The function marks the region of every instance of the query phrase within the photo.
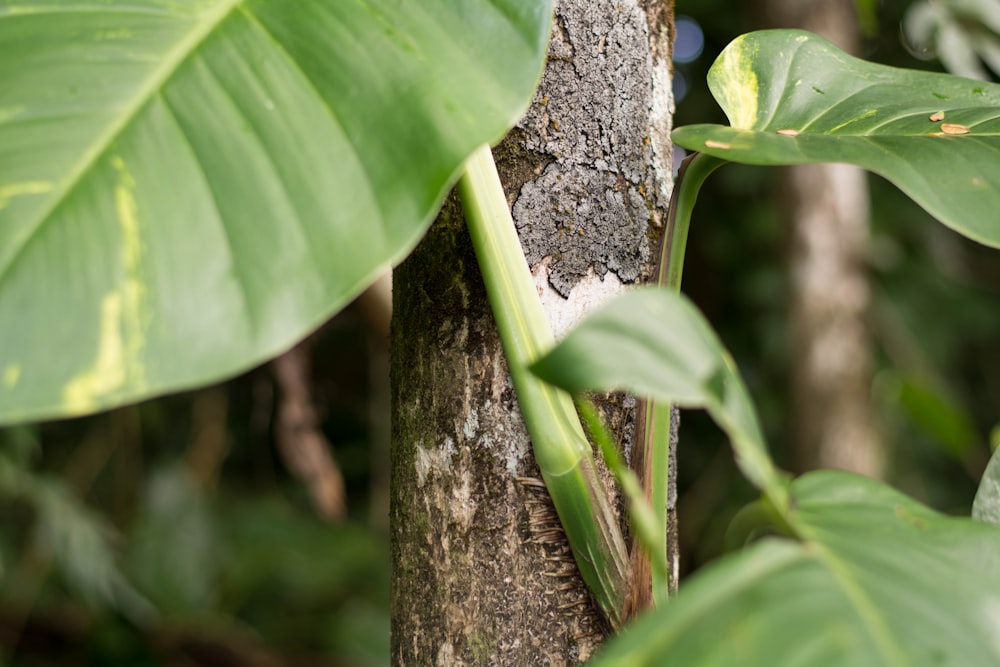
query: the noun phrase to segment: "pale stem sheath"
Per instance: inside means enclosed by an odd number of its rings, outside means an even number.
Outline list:
[[[625,543],[605,490],[595,472],[593,456],[569,394],[539,380],[527,368],[553,345],[553,335],[530,274],[489,147],[481,146],[468,160],[458,186],[466,219],[515,390],[537,462],[583,578],[612,627],[620,628],[628,573]]]

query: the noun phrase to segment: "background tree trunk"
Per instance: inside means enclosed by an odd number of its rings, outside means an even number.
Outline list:
[[[792,353],[793,443],[799,469],[842,468],[873,477],[882,477],[886,456],[875,428],[870,403],[871,371],[870,365],[871,343],[866,321],[870,292],[864,257],[869,228],[869,196],[865,173],[857,167],[838,164],[793,166],[785,172],[782,191],[786,201],[790,233],[790,318]],[[860,36],[853,0],[767,0],[768,26],[804,28],[825,37],[846,51],[857,54]]]
[[[452,197],[416,252],[395,271],[392,363],[393,433],[391,510],[393,575],[393,663],[397,665],[562,665],[587,659],[606,633],[577,574],[544,490],[530,481],[537,473],[459,207]],[[561,332],[586,309],[650,273],[650,237],[658,235],[671,181],[670,111],[670,34],[673,3],[656,0],[559,0],[548,67],[529,113],[496,152],[525,252],[555,329]],[[606,412],[624,442],[631,424],[628,400]]]

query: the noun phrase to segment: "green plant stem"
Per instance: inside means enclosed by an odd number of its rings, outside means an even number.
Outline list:
[[[654,564],[662,555],[667,558],[668,495],[672,479],[670,473],[670,453],[671,427],[673,408],[671,404],[642,399],[638,402],[635,446],[633,454],[634,466],[652,505],[657,524],[665,527],[651,559]],[[726,161],[701,153],[693,153],[681,163],[668,209],[667,224],[662,246],[657,284],[677,293],[680,289],[691,214],[699,189],[707,177]],[[651,583],[654,605],[662,606],[677,586],[676,573],[672,567],[661,573],[654,567],[651,573]]]
[[[693,153],[684,159],[679,168],[668,211],[667,226],[661,252],[657,284],[676,292],[680,291],[691,214],[699,191],[706,178],[727,161],[702,153]]]
[[[731,521],[724,537],[724,549],[728,552],[742,548],[762,535],[772,534],[795,538],[800,538],[799,532],[788,524],[787,517],[778,511],[766,496],[761,499],[749,504],[738,511]]]
[[[635,535],[645,549],[652,554],[651,563],[653,574],[666,578],[668,567],[666,553],[658,550],[657,545],[664,543],[666,526],[658,521],[644,493],[639,479],[623,460],[618,448],[604,424],[594,404],[588,400],[576,399],[576,408],[593,442],[599,446],[604,457],[605,462],[615,477],[626,498],[630,524]]]
[[[537,462],[583,578],[609,622],[616,628],[621,627],[628,572],[625,543],[605,491],[596,474],[593,456],[569,394],[539,380],[527,367],[552,345],[553,336],[526,263],[489,146],[482,146],[468,160],[458,186],[465,215],[520,407],[531,440]]]

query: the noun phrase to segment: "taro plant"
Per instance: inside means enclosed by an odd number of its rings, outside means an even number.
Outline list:
[[[498,140],[525,109],[541,70],[548,39],[550,2],[432,0],[418,3],[253,0],[129,1],[0,0],[0,369],[0,422],[81,414],[226,377],[279,353],[342,307],[381,272],[403,258],[421,238],[467,156],[481,143]]]
[[[674,140],[696,152],[681,168],[663,251],[659,287],[634,291],[594,315],[554,347],[526,266],[488,147],[523,112],[545,55],[550,4],[509,0],[405,3],[244,1],[90,3],[0,2],[0,41],[18,56],[0,58],[0,397],[0,422],[79,414],[218,379],[279,352],[344,304],[383,268],[404,258],[426,229],[450,184],[460,175],[461,197],[536,458],[586,582],[614,628],[624,625],[630,583],[623,537],[613,518],[578,411],[629,496],[633,527],[650,556],[655,609],[598,656],[598,664],[883,665],[993,664],[1000,660],[994,629],[1000,601],[1000,530],[986,522],[942,516],[876,482],[825,471],[791,481],[770,460],[748,395],[729,357],[699,314],[678,293],[693,201],[703,179],[728,160],[776,165],[823,161],[852,162],[887,177],[944,223],[976,240],[1000,247],[999,87],[952,77],[880,67],[853,59],[807,32],[771,31],[743,36],[726,49],[712,70],[710,83],[732,124],[677,129]],[[773,532],[694,580],[667,604],[671,583],[665,560],[666,431],[671,405],[706,408],[730,436],[741,470],[763,495],[732,527],[735,542]],[[645,489],[620,461],[583,393],[618,388],[647,397],[639,450],[653,488]],[[995,521],[998,484],[992,471],[976,504],[978,518]]]
[[[817,471],[790,482],[771,463],[751,402],[728,354],[690,303],[676,293],[683,260],[683,245],[694,195],[706,175],[729,160],[764,165],[849,161],[886,177],[946,225],[979,242],[1000,248],[1000,171],[1000,86],[946,75],[907,71],[866,63],[842,53],[826,41],[802,31],[751,32],[730,44],[710,70],[709,83],[731,126],[690,126],[674,131],[674,141],[696,152],[681,169],[662,272],[671,289],[643,289],[623,297],[589,317],[533,368],[541,377],[577,394],[590,390],[625,389],[661,402],[705,408],[729,436],[741,471],[761,492],[761,498],[735,518],[729,538],[738,545],[769,534],[690,581],[672,603],[656,610],[607,647],[595,665],[886,665],[993,664],[1000,660],[992,611],[1000,600],[1000,533],[997,529],[997,456],[988,467],[969,518],[943,516],[878,482],[842,472]],[[602,349],[616,349],[613,359],[594,352]],[[661,335],[668,322],[673,335]]]
[[[348,303],[376,276],[405,257],[425,232],[468,155],[481,143],[498,141],[527,107],[545,60],[552,3],[515,0],[295,0],[83,0],[0,0],[0,424],[78,415],[169,392],[216,382],[284,351]],[[122,599],[121,585],[91,568],[90,579],[64,572],[77,597],[100,600],[139,623]],[[35,502],[37,521],[58,534],[49,545],[73,544],[82,522]],[[42,497],[13,475],[6,465],[0,474],[5,499]],[[60,549],[58,563],[87,559],[91,551]],[[11,564],[0,562],[0,577],[11,577]],[[114,565],[107,548],[99,565]]]

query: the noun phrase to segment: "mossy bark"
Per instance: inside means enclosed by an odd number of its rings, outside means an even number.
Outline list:
[[[450,198],[421,245],[394,273],[394,315],[392,333],[393,436],[391,504],[393,576],[393,663],[397,665],[564,665],[587,659],[607,633],[578,575],[538,477],[459,206]],[[649,275],[670,185],[669,25],[673,6],[666,2],[559,1],[549,66],[530,112],[496,152],[527,257],[557,329],[565,328],[586,307]],[[624,442],[631,424],[628,399],[609,403],[605,411]]]

